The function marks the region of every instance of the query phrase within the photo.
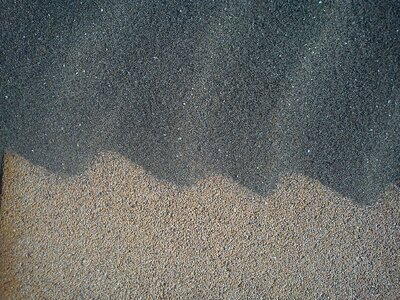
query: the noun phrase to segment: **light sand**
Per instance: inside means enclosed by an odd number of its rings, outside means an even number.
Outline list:
[[[395,299],[400,295],[400,262],[399,249],[400,191],[394,187],[389,187],[378,202],[371,207],[359,206],[324,187],[319,183],[300,175],[287,176],[273,195],[263,198],[242,187],[230,179],[218,176],[209,177],[190,187],[182,188],[159,180],[117,154],[105,153],[100,155],[90,170],[81,176],[61,178],[14,155],[6,155],[4,163],[3,193],[1,205],[1,257],[0,292],[3,299],[109,299],[141,298],[146,299],[182,298],[187,299]]]

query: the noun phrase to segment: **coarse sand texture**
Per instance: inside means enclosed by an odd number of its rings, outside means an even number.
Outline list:
[[[1,299],[249,299],[398,299],[400,295],[400,262],[399,249],[400,191],[394,186],[388,186],[377,202],[370,207],[359,205],[304,176],[293,173],[283,178],[274,194],[263,198],[228,178],[210,175],[191,186],[181,187],[159,180],[118,154],[106,152],[98,155],[91,167],[82,175],[71,177],[60,177],[13,154],[5,154],[1,200],[0,291]]]

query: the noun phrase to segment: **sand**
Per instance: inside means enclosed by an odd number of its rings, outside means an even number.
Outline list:
[[[91,168],[79,176],[62,177],[30,163],[17,155],[9,154],[5,155],[1,204],[0,289],[1,299],[240,299],[396,299],[400,294],[399,208],[400,192],[396,187],[390,185],[373,206],[361,206],[323,186],[319,182],[298,174],[289,174],[282,179],[277,190],[271,196],[261,197],[228,178],[220,176],[209,176],[191,186],[181,187],[158,179],[120,155],[107,152],[98,155]]]

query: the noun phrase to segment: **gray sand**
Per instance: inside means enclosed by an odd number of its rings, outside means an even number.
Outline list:
[[[397,188],[390,185],[373,206],[367,207],[358,205],[323,186],[317,181],[295,174],[284,177],[277,191],[269,197],[260,197],[232,180],[221,176],[210,176],[189,187],[183,188],[157,179],[125,158],[113,153],[100,154],[91,168],[82,175],[62,178],[15,155],[6,155],[4,163],[3,194],[1,201],[0,292],[3,299],[123,299],[128,298],[159,299],[172,298],[195,299],[376,299],[394,299],[400,295],[399,222],[400,213],[399,206],[400,194]]]
[[[5,152],[17,153],[35,164],[57,173],[76,175],[87,169],[97,154],[106,151],[119,153],[158,178],[179,185],[191,184],[208,173],[227,176],[256,193],[267,197],[275,190],[282,174],[293,173],[302,174],[360,203],[374,203],[387,186],[400,180],[400,1],[218,1],[212,0],[190,1],[130,0],[108,1],[10,1],[0,1],[0,84],[0,157]]]

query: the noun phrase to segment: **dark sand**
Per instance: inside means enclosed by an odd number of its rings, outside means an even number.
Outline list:
[[[296,174],[283,177],[277,191],[268,197],[261,197],[224,176],[210,176],[189,187],[180,187],[158,179],[120,155],[109,153],[100,154],[90,169],[77,177],[60,177],[15,155],[6,154],[4,165],[3,192],[1,202],[0,291],[1,299],[218,299],[398,299],[400,292],[400,254],[399,208],[400,192],[395,186],[388,186],[372,206],[361,206],[323,186],[318,181]]]
[[[54,172],[77,175],[87,169],[97,154],[106,151],[120,153],[158,178],[180,185],[191,184],[211,173],[228,177],[256,193],[266,196],[274,192],[280,177],[288,173],[302,174],[359,203],[372,204],[387,186],[400,180],[400,1],[252,1],[120,0],[116,3],[108,1],[5,1],[0,3],[0,151],[0,157],[6,151],[17,153],[32,162]]]

